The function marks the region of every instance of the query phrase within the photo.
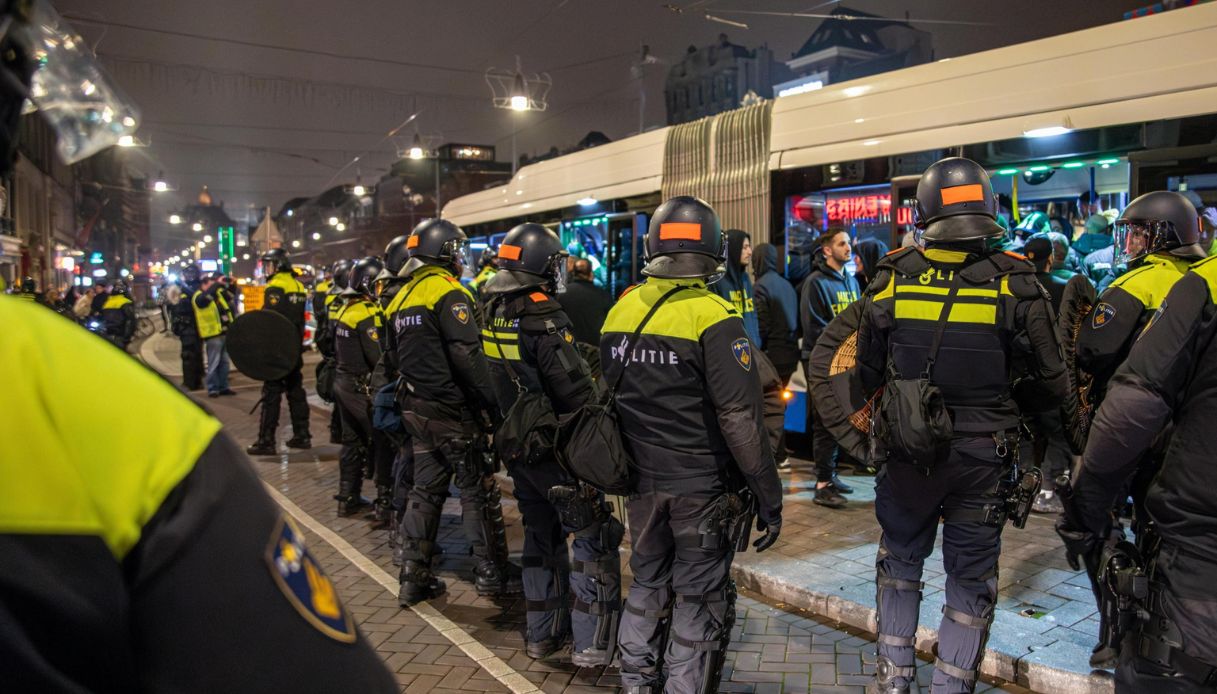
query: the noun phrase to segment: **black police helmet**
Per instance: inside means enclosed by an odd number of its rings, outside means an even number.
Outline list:
[[[983,240],[1004,235],[1006,230],[997,223],[997,203],[988,174],[978,163],[962,157],[950,157],[934,163],[922,174],[917,187],[914,221],[917,228],[923,230],[922,239],[928,243],[951,243]]]
[[[37,283],[32,277],[26,276],[21,281],[19,287],[22,292],[27,293],[35,293],[37,290]]]
[[[499,255],[498,249],[492,247],[488,247],[481,252],[479,259],[479,268],[492,267],[501,267],[497,262]]]
[[[646,264],[641,273],[647,276],[672,279],[703,278],[710,282],[717,280],[723,274],[726,257],[726,244],[718,216],[709,204],[693,196],[679,196],[666,201],[657,208],[650,222],[644,248]]]
[[[269,275],[280,272],[290,272],[292,268],[290,257],[284,249],[280,248],[272,248],[261,256],[261,261],[263,265],[263,272]]]
[[[407,277],[422,267],[428,265],[444,266],[454,270],[459,266],[467,263],[467,250],[468,242],[465,233],[456,225],[449,221],[440,219],[428,219],[417,225],[411,233],[406,243],[408,259],[398,274],[402,277]]]
[[[408,258],[407,243],[410,235],[400,235],[392,239],[385,248],[384,255],[384,260],[385,270],[392,275],[396,276],[401,270]]]
[[[348,286],[344,294],[362,294],[368,297],[375,296],[374,282],[384,268],[383,262],[375,256],[368,256],[354,263],[350,271]]]
[[[113,284],[110,293],[115,295],[122,294],[126,294],[129,290],[127,283],[122,279],[116,279]]]
[[[333,285],[340,290],[348,290],[350,274],[353,264],[351,260],[344,259],[334,263],[331,269]]]
[[[557,235],[542,225],[534,223],[525,223],[515,227],[506,234],[499,247],[497,254],[499,271],[483,286],[483,292],[490,294],[504,293],[520,289],[549,285],[558,293],[565,290],[567,253]]]
[[[194,284],[198,282],[200,277],[200,271],[197,265],[189,264],[182,269],[181,276],[183,281],[189,284]]]
[[[1153,253],[1166,252],[1179,257],[1200,259],[1206,256],[1206,251],[1200,244],[1200,221],[1195,207],[1186,197],[1174,191],[1153,191],[1140,196],[1131,202],[1114,224],[1115,247],[1119,250],[1119,261],[1128,262]]]

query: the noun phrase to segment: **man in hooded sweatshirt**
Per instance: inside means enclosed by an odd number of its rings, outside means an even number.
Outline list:
[[[732,229],[725,232],[727,239],[728,251],[724,274],[721,279],[710,285],[709,289],[731,303],[740,314],[743,319],[747,336],[755,344],[762,344],[759,325],[755,306],[752,281],[747,271],[747,267],[754,255],[749,234],[743,230]]]
[[[755,305],[760,337],[759,346],[774,367],[782,389],[786,387],[800,360],[798,310],[798,296],[793,286],[778,270],[778,249],[772,244],[765,243],[757,246],[752,257],[755,280]],[[767,406],[766,413],[766,424],[769,431],[779,469],[789,469],[785,441],[785,407],[779,390],[777,402],[781,405],[771,417]]]
[[[803,332],[802,356],[806,373],[810,371],[807,361],[821,333],[833,318],[858,299],[861,293],[856,278],[844,267],[853,258],[849,235],[843,228],[831,227],[818,240],[820,251],[814,262],[814,270],[803,284],[800,302],[800,316]],[[816,465],[817,481],[814,503],[832,508],[842,508],[846,503],[842,494],[850,493],[854,490],[839,479],[836,468],[839,448],[833,436],[822,426],[819,416],[812,414],[813,406],[809,411],[813,458]]]
[[[858,240],[854,246],[854,257],[856,269],[854,276],[858,283],[860,292],[864,292],[870,280],[877,272],[877,267],[880,260],[888,254],[889,248],[883,241],[872,238]]]

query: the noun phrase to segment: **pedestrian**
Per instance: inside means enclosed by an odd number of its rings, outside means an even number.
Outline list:
[[[273,455],[276,451],[275,438],[280,416],[281,398],[285,396],[288,404],[293,434],[286,442],[288,448],[307,450],[312,447],[309,427],[309,408],[303,385],[303,347],[305,303],[307,299],[307,290],[295,277],[289,255],[281,248],[272,248],[259,259],[268,278],[264,292],[263,310],[277,311],[291,322],[300,336],[301,354],[294,368],[283,378],[263,383],[260,402],[261,409],[257,439],[246,451],[251,455]]]
[[[481,333],[471,292],[457,280],[467,262],[468,241],[463,231],[449,221],[432,219],[419,223],[406,243],[408,258],[399,275],[407,280],[385,313],[393,324],[397,342],[397,365],[407,386],[399,391],[403,422],[411,437],[414,455],[414,483],[400,529],[403,545],[399,601],[404,607],[443,594],[447,587],[431,570],[442,506],[454,482],[460,492],[463,526],[477,564],[474,571],[475,591],[484,596],[519,595],[522,591],[520,568],[509,562],[499,487],[486,457],[488,441],[501,417],[481,345]]]
[[[99,280],[93,286],[93,296],[88,317],[91,318],[100,318],[102,309],[109,296],[110,283],[103,280]]]
[[[718,275],[724,255],[718,216],[704,201],[682,195],[662,204],[652,217],[646,239],[645,281],[623,294],[608,316],[601,341],[605,383],[617,383],[615,407],[623,439],[635,462],[636,490],[626,503],[632,547],[630,562],[633,577],[619,631],[622,687],[627,694],[717,691],[734,619],[736,590],[729,573],[733,557],[751,524],[743,497],[754,496],[762,536],[753,544],[759,552],[773,545],[781,530],[782,491],[762,419],[761,387],[753,359],[753,346],[736,306],[706,289],[707,280]]]
[[[726,230],[727,248],[727,257],[724,265],[725,271],[720,280],[710,285],[710,289],[733,305],[744,321],[746,333],[752,344],[758,345],[762,343],[755,305],[752,281],[748,273],[748,267],[751,262],[753,251],[749,234],[740,229]]]
[[[391,507],[393,447],[385,434],[372,426],[372,372],[381,359],[381,333],[384,322],[383,314],[374,297],[374,281],[385,267],[376,257],[367,257],[354,264],[349,272],[342,306],[332,324],[336,373],[334,384],[335,406],[342,418],[342,446],[339,463],[338,517],[347,517],[366,509],[370,504],[361,494],[364,467],[370,465],[377,494],[373,519],[382,527],[387,527]]]
[[[566,291],[555,297],[571,322],[571,329],[577,342],[598,347],[603,324],[613,304],[613,299],[608,293],[594,284],[591,263],[585,258],[576,258],[573,262],[566,285]]]
[[[1086,219],[1083,233],[1073,242],[1072,248],[1084,258],[1098,250],[1110,247],[1113,242],[1110,230],[1110,224],[1107,216],[1097,211]]]
[[[534,659],[547,658],[573,637],[572,662],[576,667],[608,666],[612,659],[621,609],[620,596],[621,584],[619,546],[625,531],[600,492],[574,479],[558,462],[551,447],[506,460],[524,525],[523,580],[527,616],[526,653]],[[558,418],[576,411],[597,393],[589,369],[576,347],[573,324],[557,300],[566,286],[566,252],[556,234],[537,224],[521,224],[507,233],[499,246],[498,273],[481,287],[487,326],[483,333],[483,344],[501,410],[508,413],[527,392],[544,398]],[[573,561],[568,559],[567,538],[572,536]]]
[[[860,293],[865,291],[870,279],[875,273],[879,262],[888,252],[888,246],[882,241],[872,238],[858,240],[855,244],[853,256],[856,269],[854,276],[858,283]]]
[[[1121,577],[1143,577],[1147,593],[1107,595],[1102,599],[1132,603],[1120,606],[1120,615],[1130,615],[1115,673],[1115,691],[1119,694],[1138,692],[1190,693],[1211,691],[1217,664],[1217,644],[1210,637],[1217,615],[1211,589],[1217,578],[1217,508],[1212,491],[1217,485],[1211,443],[1212,422],[1217,414],[1217,341],[1213,287],[1217,286],[1217,262],[1210,258],[1194,265],[1172,287],[1159,310],[1132,347],[1129,356],[1115,374],[1093,424],[1080,469],[1072,483],[1069,508],[1057,523],[1071,566],[1103,566],[1100,584],[1119,587]],[[1136,549],[1129,552],[1128,541],[1107,547],[1112,528],[1111,508],[1124,498],[1131,480],[1135,497],[1144,498],[1142,521],[1135,532]],[[1195,215],[1172,215],[1176,235],[1188,238],[1196,234]],[[1152,469],[1150,451],[1158,446],[1162,432],[1173,426],[1160,471]],[[1103,615],[1113,605],[1100,605]]]
[[[101,310],[102,334],[112,343],[126,352],[135,332],[137,321],[134,304],[129,295],[129,291],[125,281],[120,279],[114,282],[110,293]]]
[[[802,358],[806,372],[810,373],[809,355],[821,333],[831,320],[859,298],[860,292],[857,281],[846,267],[852,258],[852,251],[848,234],[843,228],[830,227],[817,240],[819,252],[814,261],[814,269],[803,285],[800,300],[800,317],[803,331]],[[853,493],[853,488],[841,480],[838,473],[838,457],[841,453],[837,442],[824,426],[808,393],[808,431],[810,435],[812,459],[816,467],[817,480],[813,503],[835,509],[846,506],[845,494]]]
[[[347,690],[382,694],[400,689],[363,635],[297,526],[269,499],[258,477],[216,419],[200,409],[154,373],[51,314],[12,297],[0,296],[0,323],[9,331],[0,342],[0,375],[6,406],[0,420],[0,553],[0,613],[2,617],[0,692],[275,692],[320,693]],[[83,45],[48,3],[8,4],[1,10],[5,80],[0,81],[0,177],[10,178],[23,103],[31,95],[31,71],[46,70],[39,84],[58,84],[54,114],[75,123],[92,123],[99,113],[131,114],[89,51],[46,50],[48,46]],[[119,137],[117,117],[114,128],[73,130],[63,150],[97,151]],[[123,406],[96,407],[81,417],[80,401],[119,397]]]
[[[181,299],[173,307],[173,333],[180,339],[183,380],[183,387],[188,391],[200,390],[203,386],[204,363],[203,358],[203,344],[198,331],[197,317],[189,297],[198,291],[200,276],[198,267],[192,263],[183,268],[181,277],[184,285]]]
[[[932,552],[940,520],[944,520],[942,550],[946,574],[946,601],[939,629],[933,691],[972,692],[996,606],[1000,534],[1008,514],[1008,502],[998,490],[1003,479],[1014,479],[1020,414],[1010,386],[1015,369],[1026,370],[1045,406],[1058,404],[1067,390],[1066,372],[1056,339],[1053,314],[1028,262],[995,250],[1006,232],[996,221],[996,202],[985,168],[964,158],[948,158],[931,165],[919,179],[916,216],[927,250],[909,249],[885,257],[867,290],[857,335],[858,365],[867,394],[883,386],[885,395],[874,415],[888,456],[877,478],[875,509],[882,532],[876,563],[878,658],[873,690],[904,693],[916,686],[915,644],[924,560]],[[898,417],[902,410],[917,420]]]
[[[201,278],[200,286],[190,297],[199,336],[203,343],[206,355],[206,375],[204,380],[209,397],[232,396],[237,394],[229,387],[228,373],[230,369],[229,360],[225,348],[226,342],[227,322],[223,319],[231,313],[231,309],[220,290],[221,286],[215,273],[208,273]]]
[[[75,319],[79,322],[87,319],[91,311],[93,298],[94,294],[93,291],[81,291],[77,296],[72,307],[72,313]]]
[[[161,294],[163,301],[163,318],[165,321],[165,329],[161,332],[166,332],[171,330],[173,314],[174,308],[180,300],[182,295],[182,287],[177,281],[172,282],[167,282],[162,288]]]
[[[1207,256],[1200,246],[1197,225],[1185,223],[1184,212],[1190,220],[1195,217],[1192,204],[1177,192],[1155,191],[1139,197],[1125,209],[1115,226],[1116,263],[1127,265],[1129,270],[1115,280],[1100,295],[1088,318],[1083,320],[1077,342],[1077,365],[1095,377],[1093,392],[1097,403],[1101,401],[1108,380],[1126,357],[1133,343],[1176,281],[1180,279],[1190,264]],[[1142,220],[1158,220],[1152,224]]]
[[[780,385],[775,396],[766,397],[766,420],[776,463],[779,469],[789,469],[788,453],[785,445],[784,402],[782,395],[799,363],[800,353],[799,348],[798,295],[787,279],[779,272],[777,247],[766,243],[757,246],[752,254],[753,272],[756,278],[754,303],[756,310],[760,338],[759,347],[773,367]],[[777,410],[773,416],[768,413],[771,409]]]

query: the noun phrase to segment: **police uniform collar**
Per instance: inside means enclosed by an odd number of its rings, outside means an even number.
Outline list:
[[[481,285],[480,290],[486,296],[504,295],[528,289],[535,289],[543,286],[547,282],[546,278],[530,273],[508,269],[504,269],[493,273],[491,277]]]
[[[667,278],[651,277],[646,280],[646,284],[659,287],[668,288],[673,288],[678,286],[694,288],[706,288],[707,285],[704,279],[698,278]]]

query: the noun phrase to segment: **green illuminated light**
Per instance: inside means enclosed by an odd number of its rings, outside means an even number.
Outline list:
[[[1067,169],[1074,169],[1083,167],[1086,164],[1083,162],[1070,162],[1063,164],[1062,168]]]
[[[1015,168],[1005,168],[999,169],[996,173],[999,175],[1015,175],[1019,173],[1019,169]]]
[[[1108,165],[1117,164],[1121,161],[1117,158],[1109,158],[1107,159],[1102,159],[1097,161],[1098,164],[1103,165]]]
[[[1050,167],[1046,165],[1035,165],[1037,166],[1032,166],[1028,168],[1028,172],[1041,172],[1049,170]]]

